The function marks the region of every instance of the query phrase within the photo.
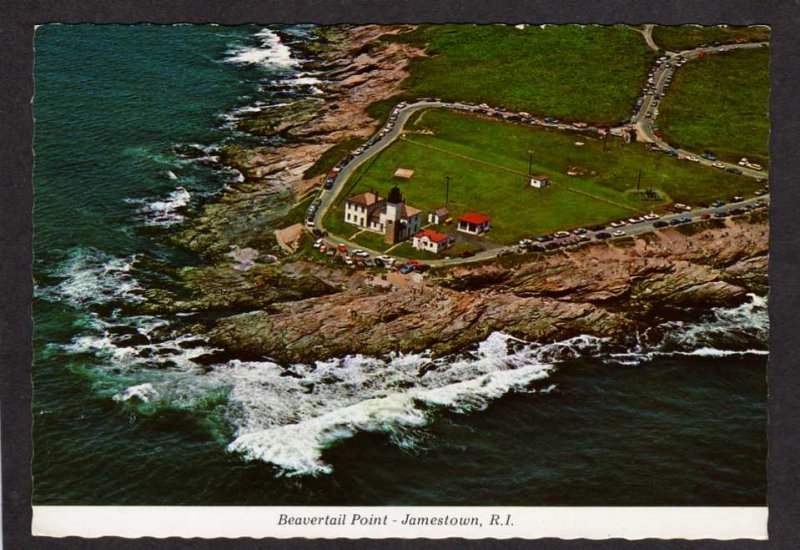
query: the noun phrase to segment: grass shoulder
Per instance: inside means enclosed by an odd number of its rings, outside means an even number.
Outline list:
[[[612,124],[627,116],[649,67],[656,56],[646,45],[640,33],[624,25],[602,26],[557,25],[525,26],[522,30],[510,25],[460,25],[419,25],[413,31],[383,38],[387,41],[405,42],[425,49],[426,55],[412,59],[409,65],[410,76],[403,84],[403,96],[412,97],[436,96],[456,101],[486,102],[493,105],[502,105],[512,110],[543,114],[567,119]],[[384,106],[375,106],[372,110],[377,113]]]
[[[346,196],[372,189],[385,196],[393,185],[399,185],[408,203],[423,210],[423,221],[429,211],[446,205],[454,219],[472,210],[492,218],[492,228],[486,239],[498,244],[510,244],[527,237],[601,223],[649,212],[672,202],[695,204],[752,192],[762,186],[752,179],[678,160],[648,149],[642,144],[624,144],[618,139],[601,140],[596,134],[565,131],[503,122],[441,109],[425,111],[417,126],[406,126],[406,134],[388,147],[374,160],[359,167],[326,216],[325,228],[346,238],[358,229],[344,222],[343,202]],[[551,185],[543,189],[530,188],[528,177],[529,162],[533,172],[550,176]],[[414,176],[406,182],[392,177],[399,166],[414,169]],[[658,201],[646,200],[642,192],[651,188],[658,193]],[[449,194],[446,188],[448,175],[450,179]]]
[[[769,48],[728,51],[692,61],[676,71],[671,90],[662,103],[658,123],[664,132],[665,139],[675,145],[696,151],[710,150],[723,160],[736,163],[742,156],[766,166],[768,159],[769,125]]]
[[[653,30],[653,40],[661,48],[667,51],[679,51],[696,48],[703,45],[726,44],[766,41],[770,39],[770,28],[766,26],[706,26],[692,25],[670,26],[656,25]]]

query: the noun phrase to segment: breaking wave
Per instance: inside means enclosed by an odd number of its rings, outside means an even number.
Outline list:
[[[474,351],[462,356],[432,360],[428,354],[396,354],[383,359],[358,355],[307,365],[293,365],[290,377],[278,364],[234,362],[213,375],[225,377],[232,385],[229,398],[235,406],[233,421],[237,428],[236,438],[227,448],[250,460],[259,460],[276,465],[287,475],[313,475],[331,472],[331,467],[322,461],[322,454],[326,448],[361,431],[388,433],[398,445],[409,444],[407,430],[427,425],[430,411],[441,407],[461,414],[484,409],[490,402],[512,391],[534,392],[534,382],[547,378],[553,367],[552,356],[575,356],[596,351],[604,345],[602,339],[581,337],[550,345],[529,344],[496,331]]]
[[[637,342],[626,352],[609,354],[608,361],[634,365],[649,361],[657,357],[683,356],[704,357],[722,357],[752,355],[769,355],[767,345],[769,333],[768,303],[766,298],[752,294],[748,294],[749,301],[732,308],[714,308],[703,320],[691,321],[669,321],[645,333],[637,336]]]
[[[590,356],[613,364],[642,365],[658,356],[721,357],[752,354],[765,355],[768,324],[766,300],[752,295],[750,301],[737,307],[715,309],[702,320],[692,323],[671,321],[653,329],[658,335],[642,335],[626,350],[606,339],[586,335],[548,344],[526,342],[500,332],[493,333],[473,351],[435,359],[428,353],[391,353],[384,357],[357,355],[288,366],[269,361],[229,360],[199,336],[176,333],[166,320],[150,316],[130,317],[122,320],[104,321],[96,317],[90,334],[84,334],[63,347],[68,353],[93,355],[100,360],[101,381],[96,383],[97,390],[120,405],[150,412],[164,408],[197,411],[213,401],[217,418],[222,417],[233,432],[226,440],[227,450],[249,460],[263,461],[274,466],[278,476],[318,475],[330,473],[333,468],[322,459],[326,449],[361,432],[385,433],[398,447],[413,448],[421,430],[432,421],[438,409],[462,414],[482,410],[496,399],[513,392],[536,393],[543,396],[562,390],[549,378],[561,362]]]
[[[148,202],[140,200],[136,201],[132,200],[128,202],[145,202],[142,206],[137,209],[137,214],[139,214],[147,226],[159,226],[168,227],[176,224],[182,222],[185,218],[181,211],[191,202],[191,194],[184,186],[179,186],[170,192],[166,198]]]
[[[293,57],[290,48],[283,43],[277,33],[269,29],[264,29],[254,35],[260,41],[259,45],[250,47],[241,46],[233,48],[228,51],[227,62],[235,64],[254,65],[276,69],[291,69],[298,66],[299,61]]]
[[[142,295],[143,289],[132,273],[137,256],[133,255],[123,258],[116,257],[91,248],[77,248],[72,250],[67,259],[55,270],[53,276],[61,281],[51,286],[37,288],[37,296],[49,301],[62,302],[74,307],[79,307],[91,304],[103,304],[115,301],[139,302],[144,299]]]

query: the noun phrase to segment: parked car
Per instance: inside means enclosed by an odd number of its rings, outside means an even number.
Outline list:
[[[711,203],[711,205],[712,207],[717,208],[725,205],[726,204],[725,201],[720,200],[716,200]]]
[[[578,228],[574,230],[573,229],[573,234],[576,235],[583,235],[587,233],[587,229],[583,228]]]
[[[702,220],[707,220],[712,218],[712,215],[708,213],[705,213],[700,216]]]
[[[744,197],[742,196],[735,196],[731,198],[731,202],[740,202],[744,200]]]
[[[399,272],[403,274],[407,274],[415,270],[415,266],[412,265],[407,263],[402,265],[398,268]]]
[[[617,229],[612,232],[612,235],[616,237],[623,236],[625,235],[625,232],[620,229]]]
[[[626,225],[626,222],[622,221],[613,221],[615,222],[611,222],[610,225],[613,228],[617,228],[622,227]]]
[[[701,156],[706,159],[712,161],[716,161],[717,159],[716,155],[708,151],[704,151]]]
[[[642,217],[632,217],[627,220],[629,224],[636,224],[640,223],[644,221],[644,218]]]
[[[601,224],[597,224],[595,225],[589,226],[588,230],[595,232],[602,231],[607,228],[606,227],[606,226]]]
[[[550,235],[544,235],[537,237],[536,240],[541,243],[549,242],[555,239],[554,238],[554,237]]]
[[[660,217],[659,215],[652,212],[651,213],[644,215],[643,218],[644,220],[651,221],[659,219]]]
[[[730,214],[726,211],[720,211],[715,214],[715,217],[719,218],[723,218],[728,216]]]
[[[342,253],[347,254],[348,250],[346,246],[343,244],[338,244],[337,246],[337,250]]]
[[[598,239],[604,240],[607,239],[611,238],[611,234],[607,232],[599,232],[594,236]]]
[[[570,235],[570,233],[566,231],[558,231],[554,233],[554,237],[557,238],[562,238],[569,237]]]

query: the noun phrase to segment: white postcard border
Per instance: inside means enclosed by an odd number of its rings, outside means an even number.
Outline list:
[[[648,538],[670,539],[767,540],[768,509],[764,507],[235,507],[67,506],[33,506],[32,532],[33,536],[94,538],[108,536],[131,538],[148,537],[251,538],[399,538],[403,539],[418,538],[438,539],[455,537],[468,539],[547,538],[599,540],[613,538],[636,540]],[[420,518],[421,523],[409,524],[406,518]]]

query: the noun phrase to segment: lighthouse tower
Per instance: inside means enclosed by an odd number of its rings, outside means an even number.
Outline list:
[[[390,191],[386,200],[384,243],[392,245],[402,240],[401,232],[402,232],[401,220],[402,214],[402,208],[404,200],[400,189],[395,185]]]

